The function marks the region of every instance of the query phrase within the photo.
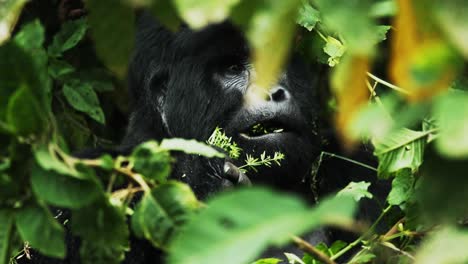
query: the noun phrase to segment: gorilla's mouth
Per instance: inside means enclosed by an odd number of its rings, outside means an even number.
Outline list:
[[[289,126],[283,122],[279,120],[274,119],[268,120],[260,122],[256,122],[252,125],[245,129],[239,135],[245,138],[256,138],[261,137],[267,135],[272,135],[290,132]]]

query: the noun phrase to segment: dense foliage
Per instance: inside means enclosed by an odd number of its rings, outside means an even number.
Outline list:
[[[65,254],[64,225],[55,218],[53,207],[68,208],[74,216],[69,230],[82,239],[81,254],[84,263],[119,263],[129,248],[129,230],[167,252],[169,263],[245,263],[251,261],[269,245],[280,245],[294,240],[304,251],[304,256],[284,255],[292,263],[329,263],[355,248],[358,252],[348,263],[468,263],[468,232],[466,228],[468,213],[468,83],[466,67],[468,56],[468,3],[463,0],[442,1],[430,0],[376,0],[372,1],[328,0],[244,0],[217,1],[163,0],[86,0],[85,13],[81,6],[67,6],[68,1],[50,1],[2,0],[0,7],[0,264],[13,263],[20,258],[28,258],[30,246],[45,255],[62,258]],[[376,171],[376,177],[392,180],[392,188],[379,218],[365,228],[352,220],[357,201],[374,198],[367,182],[353,182],[345,189],[311,209],[301,200],[266,189],[253,187],[218,195],[205,203],[198,201],[188,186],[168,179],[173,161],[171,150],[219,158],[224,155],[208,145],[225,144],[230,155],[237,151],[228,138],[210,138],[209,144],[181,139],[172,139],[142,144],[129,155],[115,158],[106,155],[96,159],[79,159],[70,154],[86,147],[104,147],[117,143],[123,132],[127,108],[125,78],[133,43],[135,9],[148,8],[168,27],[174,29],[183,21],[195,29],[229,18],[243,29],[253,49],[253,61],[258,71],[258,90],[264,89],[274,80],[290,50],[295,47],[308,60],[317,60],[330,66],[332,98],[329,103],[330,112],[343,143],[350,151],[362,140],[371,142],[379,162],[378,168],[362,165]],[[330,244],[308,245],[295,236],[321,225],[333,225],[362,232],[357,240],[349,244],[339,241]],[[275,157],[252,157],[246,164],[267,165],[281,160],[279,152]],[[376,232],[382,218],[391,221],[389,231]],[[347,158],[323,152],[317,160],[317,170],[323,158]],[[135,207],[129,203],[137,192],[143,196]],[[255,263],[277,263],[278,259],[262,259]],[[223,225],[226,221],[236,224],[234,229]]]

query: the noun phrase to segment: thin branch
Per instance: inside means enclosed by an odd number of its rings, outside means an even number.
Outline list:
[[[367,71],[367,75],[375,81],[388,87],[402,93],[406,94],[410,94],[410,92],[404,89],[390,83],[381,79],[374,75],[368,72]]]
[[[306,241],[297,236],[292,236],[293,242],[302,250],[308,253],[309,253],[315,257],[320,261],[326,264],[336,264],[336,262],[335,262],[331,259],[324,253],[315,248],[315,247]]]
[[[349,158],[332,153],[324,151],[322,151],[321,155],[328,155],[326,156],[337,158],[363,167],[374,171],[378,171],[377,170],[376,168],[366,164],[362,163],[358,161],[353,160]]]

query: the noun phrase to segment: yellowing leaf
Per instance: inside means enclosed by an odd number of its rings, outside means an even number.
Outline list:
[[[332,76],[332,88],[338,104],[338,110],[335,119],[335,123],[342,140],[348,148],[352,146],[354,142],[351,136],[351,125],[357,113],[367,101],[369,97],[369,92],[366,86],[367,75],[366,75],[369,69],[369,61],[368,57],[356,56],[344,57],[344,59],[336,68]]]
[[[448,89],[449,85],[454,78],[458,66],[455,54],[451,47],[441,39],[438,32],[427,26],[427,19],[421,17],[416,14],[416,6],[422,5],[416,1],[399,0],[399,12],[394,22],[395,33],[392,39],[392,55],[390,65],[390,76],[395,84],[400,87],[407,89],[410,93],[406,95],[410,101],[422,100],[430,97],[444,90]]]

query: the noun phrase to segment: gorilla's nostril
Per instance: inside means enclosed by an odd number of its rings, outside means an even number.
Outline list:
[[[276,90],[271,94],[271,99],[274,101],[278,102],[282,101],[286,99],[286,91],[282,88],[280,88]]]

